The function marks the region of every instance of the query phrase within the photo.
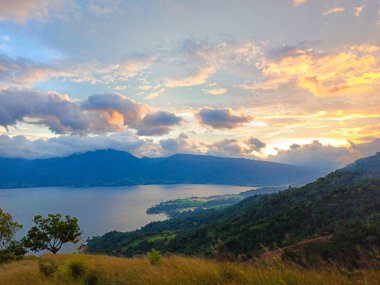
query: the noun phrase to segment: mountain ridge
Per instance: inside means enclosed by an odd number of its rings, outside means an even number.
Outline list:
[[[77,186],[82,187],[105,186],[117,186],[147,184],[212,184],[249,186],[284,185],[299,185],[309,182],[321,175],[323,171],[319,169],[283,164],[272,162],[239,158],[226,158],[214,156],[210,156],[183,154],[178,154],[166,157],[151,158],[147,157],[139,158],[127,152],[108,149],[74,154],[64,157],[31,160],[18,158],[0,158],[0,188],[36,187],[55,186]]]

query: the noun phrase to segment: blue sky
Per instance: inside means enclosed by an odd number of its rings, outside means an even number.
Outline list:
[[[180,152],[272,160],[281,162],[335,168],[380,150],[380,100],[378,94],[380,87],[380,0],[330,0],[180,1],[158,0],[145,1],[95,0],[79,1],[43,0],[3,0],[0,4],[0,155],[33,158],[67,155],[76,152],[109,147],[129,151],[139,156],[161,156]]]

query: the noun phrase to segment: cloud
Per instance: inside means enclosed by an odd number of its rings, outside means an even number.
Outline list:
[[[59,62],[52,62],[48,64],[40,64],[29,59],[25,58],[12,58],[5,55],[0,55],[0,82],[8,87],[13,86],[18,86],[27,87],[32,86],[36,83],[46,81],[52,78],[78,83],[103,84],[113,84],[126,81],[149,67],[153,60],[153,58],[146,55],[138,55],[134,58],[130,58],[119,63],[103,65],[97,61],[92,61],[75,65],[69,63]]]
[[[266,147],[266,143],[265,143],[260,140],[256,138],[249,138],[246,143],[249,147],[249,149],[251,152],[254,151],[259,152],[265,148]]]
[[[221,95],[227,93],[228,90],[225,88],[212,88],[214,89],[206,90],[205,91],[205,92],[211,95]]]
[[[182,42],[179,48],[170,51],[170,54],[165,54],[174,60],[176,67],[180,66],[190,70],[190,75],[180,77],[176,76],[168,77],[165,79],[164,86],[170,88],[196,86],[207,83],[209,78],[220,70],[225,68],[230,64],[238,64],[249,65],[253,64],[262,47],[256,44],[252,41],[248,40],[244,42],[239,42],[227,41],[217,44],[205,41],[201,42],[189,39]]]
[[[18,136],[12,137],[5,135],[0,135],[0,157],[12,157],[32,159],[41,158],[63,157],[71,154],[110,148],[122,151],[125,151],[136,154],[143,150],[145,146],[145,142],[129,132],[125,132],[106,136],[78,136],[74,135],[70,136],[61,136],[52,138],[45,140],[43,139],[31,140],[24,136]]]
[[[329,9],[323,13],[321,14],[324,16],[330,15],[333,14],[341,13],[345,11],[345,8],[343,7],[334,7]]]
[[[32,0],[34,1],[26,0],[2,0],[0,3],[0,21],[15,21],[19,23],[23,24],[32,19],[37,20],[42,20],[48,17],[50,8],[59,6],[61,1],[57,0]]]
[[[230,129],[238,127],[253,120],[252,116],[241,114],[234,114],[231,109],[221,109],[203,108],[196,114],[201,124],[209,126],[216,129]]]
[[[36,82],[44,81],[50,76],[49,74],[53,71],[47,66],[42,64],[38,64],[28,59],[24,58],[20,58],[14,59],[9,57],[5,55],[0,55],[0,82],[9,86],[12,85],[21,85],[28,86]]]
[[[359,17],[359,15],[360,17],[363,11],[366,6],[367,5],[360,5],[362,6],[358,6],[354,7],[354,12],[355,16]]]
[[[59,134],[79,134],[81,135],[124,131],[128,127],[137,130],[145,135],[161,135],[170,132],[171,127],[179,123],[182,119],[170,113],[161,111],[154,114],[148,106],[136,102],[129,98],[119,94],[99,94],[93,95],[82,101],[72,100],[69,96],[55,93],[47,93],[31,91],[3,90],[0,93],[0,125],[4,127],[13,126],[20,122],[30,122],[34,124],[45,125],[53,132]]]
[[[216,72],[216,67],[210,64],[206,64],[200,66],[195,74],[186,77],[181,79],[166,79],[165,82],[165,86],[169,88],[182,87],[195,86],[200,85],[206,83],[208,78],[213,74]]]
[[[208,155],[212,155],[226,157],[239,157],[255,159],[260,159],[252,153],[257,148],[250,140],[246,141],[240,141],[236,139],[224,139],[219,141],[218,141],[208,145],[208,149],[206,153]]]
[[[338,53],[328,53],[300,47],[286,48],[276,52],[274,56],[263,59],[257,66],[262,73],[264,80],[260,82],[251,83],[247,82],[239,87],[254,91],[261,90],[274,90],[285,84],[294,84],[298,87],[309,91],[315,96],[320,97],[336,95],[345,95],[362,94],[374,90],[375,86],[380,85],[380,63],[378,59],[378,55],[373,53],[378,51],[377,46],[364,44],[360,46],[352,46],[346,51]]]
[[[159,111],[159,112],[148,114],[144,117],[142,121],[138,124],[137,128],[138,130],[137,134],[141,136],[158,136],[166,134],[170,132],[172,127],[179,125],[183,120],[182,118],[171,113],[163,111]]]
[[[159,141],[161,148],[161,154],[165,156],[179,153],[194,154],[202,154],[200,149],[200,145],[195,142],[191,141],[188,136],[184,133],[182,133],[176,138],[172,138],[161,140]]]
[[[269,156],[268,159],[272,161],[303,166],[316,167],[328,170],[334,170],[342,167],[350,163],[359,158],[363,157],[363,155],[359,150],[349,147],[341,146],[323,145],[317,140],[308,144],[302,145],[294,144],[290,146],[290,149],[286,150],[279,150],[277,154]],[[378,147],[380,150],[380,143]]]
[[[307,0],[293,0],[293,4],[296,6],[298,6],[307,2]]]

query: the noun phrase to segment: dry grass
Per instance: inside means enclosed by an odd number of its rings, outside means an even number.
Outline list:
[[[39,272],[38,259],[34,258],[27,258],[7,264],[0,265],[0,285],[36,284],[40,285],[49,284],[153,284],[258,284],[307,284],[318,285],[331,284],[380,285],[380,271],[372,270],[365,270],[359,271],[354,274],[346,274],[333,269],[307,270],[279,263],[269,266],[261,266],[250,264],[236,264],[195,258],[172,256],[163,257],[160,265],[151,265],[147,258],[134,258],[130,259],[96,255],[65,255],[44,255],[42,259],[55,261],[59,267],[52,277],[46,277]],[[79,260],[85,264],[86,272],[82,277],[74,278],[67,267],[70,262]]]

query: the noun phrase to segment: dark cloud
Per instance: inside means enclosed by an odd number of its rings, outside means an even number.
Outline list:
[[[126,127],[137,129],[138,133],[146,136],[167,134],[173,126],[178,125],[183,119],[169,112],[164,112],[150,113],[150,108],[146,105],[138,103],[127,97],[117,94],[103,94],[93,95],[82,101],[76,101],[65,95],[54,93],[47,93],[31,91],[22,91],[2,90],[0,93],[0,125],[6,128],[19,122],[29,121],[35,124],[46,125],[53,132],[59,134],[79,134],[81,135],[124,131]]]
[[[137,128],[138,130],[137,134],[143,136],[157,136],[166,134],[170,132],[172,127],[180,124],[184,120],[180,117],[175,115],[175,114],[163,111],[162,111],[150,114],[147,114],[139,124]]]
[[[201,152],[199,148],[199,145],[194,142],[193,143],[185,133],[181,133],[177,138],[172,138],[160,140],[161,151],[162,155],[170,155],[178,153],[195,154],[201,154]]]
[[[246,142],[252,152],[253,151],[260,152],[264,147],[265,149],[266,144],[258,139],[256,138],[251,138],[246,141],[248,142]]]
[[[254,119],[250,116],[242,114],[234,114],[231,109],[221,109],[203,108],[198,112],[197,116],[200,122],[205,125],[210,126],[217,129],[230,129],[238,127],[245,123],[248,123]]]

